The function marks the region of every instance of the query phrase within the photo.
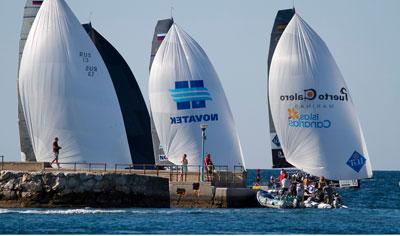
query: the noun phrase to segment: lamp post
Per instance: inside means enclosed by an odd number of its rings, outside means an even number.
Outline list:
[[[201,161],[202,165],[200,166],[202,166],[201,171],[201,180],[203,183],[204,179],[204,164],[205,148],[205,143],[206,137],[205,130],[207,129],[208,125],[206,124],[201,124],[200,126],[202,134],[202,154]]]

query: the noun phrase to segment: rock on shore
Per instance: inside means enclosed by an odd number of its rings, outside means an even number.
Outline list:
[[[168,179],[158,177],[137,175],[133,174],[119,174],[109,173],[105,174],[85,173],[43,172],[28,172],[0,171],[0,207],[170,207],[169,186]]]

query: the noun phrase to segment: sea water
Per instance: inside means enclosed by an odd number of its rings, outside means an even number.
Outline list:
[[[400,234],[400,171],[375,171],[373,179],[361,181],[361,189],[343,189],[339,190],[348,209],[271,209],[263,208],[241,209],[143,209],[136,208],[122,209],[95,209],[91,208],[75,209],[0,209],[0,233],[5,234],[123,234],[264,234],[270,233],[275,234],[283,233],[288,234],[375,234],[395,233]],[[254,179],[255,170],[248,170],[248,181],[250,185]],[[267,180],[272,172],[267,170],[262,170],[263,179]]]

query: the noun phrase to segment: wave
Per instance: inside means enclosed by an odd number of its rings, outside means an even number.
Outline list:
[[[160,209],[153,208],[151,209],[133,209],[129,210],[129,213],[136,214],[163,214],[167,215],[172,214],[172,215],[179,214],[190,214],[188,215],[197,214],[225,214],[230,211],[234,210],[235,209],[230,209],[202,208],[180,208]]]
[[[10,210],[6,209],[0,209],[0,214],[6,214],[12,212]]]
[[[90,208],[68,209],[13,209],[7,208],[9,209],[0,209],[0,214],[20,214],[43,215],[72,215],[95,214],[120,214],[124,213],[133,214],[163,214],[167,215],[184,214],[192,215],[205,214],[225,214],[229,211],[232,211],[232,209],[209,209],[195,208],[187,209],[183,208],[169,209],[158,209],[154,208],[150,209],[142,209],[138,208],[134,209],[98,209]]]
[[[100,209],[84,208],[82,209],[30,209],[23,210],[5,209],[0,209],[0,214],[8,214],[12,213],[17,214],[32,214],[45,215],[49,215],[54,214],[59,215],[90,214],[111,214],[124,213],[128,212],[124,210],[109,209],[111,210],[104,209]]]

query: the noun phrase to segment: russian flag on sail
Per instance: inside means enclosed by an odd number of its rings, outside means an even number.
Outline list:
[[[159,41],[163,41],[167,34],[168,33],[159,33],[161,34],[157,34],[157,40]]]
[[[38,6],[42,5],[43,1],[44,0],[33,0],[32,3],[32,5],[37,6]]]

